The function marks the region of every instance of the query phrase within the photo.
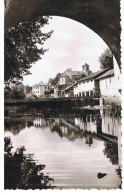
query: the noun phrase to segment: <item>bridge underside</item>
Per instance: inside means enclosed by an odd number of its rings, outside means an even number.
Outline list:
[[[106,43],[112,51],[120,67],[120,30],[121,32],[120,23],[120,1],[118,0],[29,0],[7,0],[8,4],[6,7],[5,12],[5,31],[19,23],[31,18],[39,16],[51,15],[52,16],[61,16],[73,19],[85,25],[98,34]]]

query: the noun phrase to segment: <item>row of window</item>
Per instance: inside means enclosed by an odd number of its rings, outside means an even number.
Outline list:
[[[75,94],[75,97],[82,97],[93,96],[93,91],[89,91],[91,92],[80,92],[79,94]]]
[[[40,91],[34,91],[34,94],[40,93]]]
[[[33,91],[34,94],[38,94],[39,93],[40,95],[40,91]],[[46,93],[46,90],[45,91]]]
[[[35,86],[35,90],[39,90],[40,88],[40,86],[36,87]],[[49,89],[49,86],[44,86],[45,89]]]

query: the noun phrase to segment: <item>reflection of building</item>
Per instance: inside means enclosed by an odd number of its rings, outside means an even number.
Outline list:
[[[33,125],[35,126],[44,127],[49,126],[50,122],[50,121],[43,118],[37,118],[33,120]]]
[[[93,138],[91,136],[87,136],[85,139],[85,144],[88,144],[90,147],[93,143]]]
[[[102,116],[102,133],[109,134],[107,135],[117,136],[118,138],[118,133],[121,132],[121,120],[114,117],[113,118],[109,116]]]
[[[42,83],[37,84],[32,87],[32,94],[33,94],[39,97],[39,96],[43,96],[47,94],[45,93],[48,93],[51,88],[51,85],[47,84],[45,84],[41,82]]]
[[[67,135],[68,133],[68,128],[64,126],[61,126],[62,133],[63,135]]]
[[[79,118],[75,118],[75,125],[81,128],[80,129],[80,130],[87,131],[89,131],[93,133],[97,133],[98,118],[99,117],[91,116],[86,116]]]

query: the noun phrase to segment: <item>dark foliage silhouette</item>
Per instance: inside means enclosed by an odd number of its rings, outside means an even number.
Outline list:
[[[55,187],[51,185],[54,181],[54,179],[49,177],[49,176],[44,174],[43,171],[45,167],[45,165],[37,164],[33,159],[33,154],[24,155],[25,147],[23,146],[20,148],[16,148],[16,152],[12,153],[11,150],[13,148],[12,143],[10,137],[5,137],[4,142],[4,146],[5,152],[4,156],[5,160],[5,166],[4,173],[5,177],[4,184],[5,189],[26,189],[24,190],[31,189],[52,189]]]

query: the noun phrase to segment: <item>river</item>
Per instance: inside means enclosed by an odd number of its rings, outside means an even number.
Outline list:
[[[99,110],[99,112],[95,113],[82,114],[78,115],[73,113],[74,114],[61,114],[50,116],[32,116],[26,115],[15,117],[10,118],[10,117],[5,118],[5,137],[11,137],[13,147],[12,151],[14,152],[18,147],[25,146],[26,149],[25,154],[33,154],[35,159],[38,163],[46,165],[44,172],[54,179],[54,187],[61,189],[71,189],[69,188],[78,189],[90,189],[94,188],[99,189],[117,189],[121,184],[121,178],[118,172],[121,166],[121,146],[120,142],[121,138],[121,118],[108,115]],[[99,179],[99,174],[104,175]]]

